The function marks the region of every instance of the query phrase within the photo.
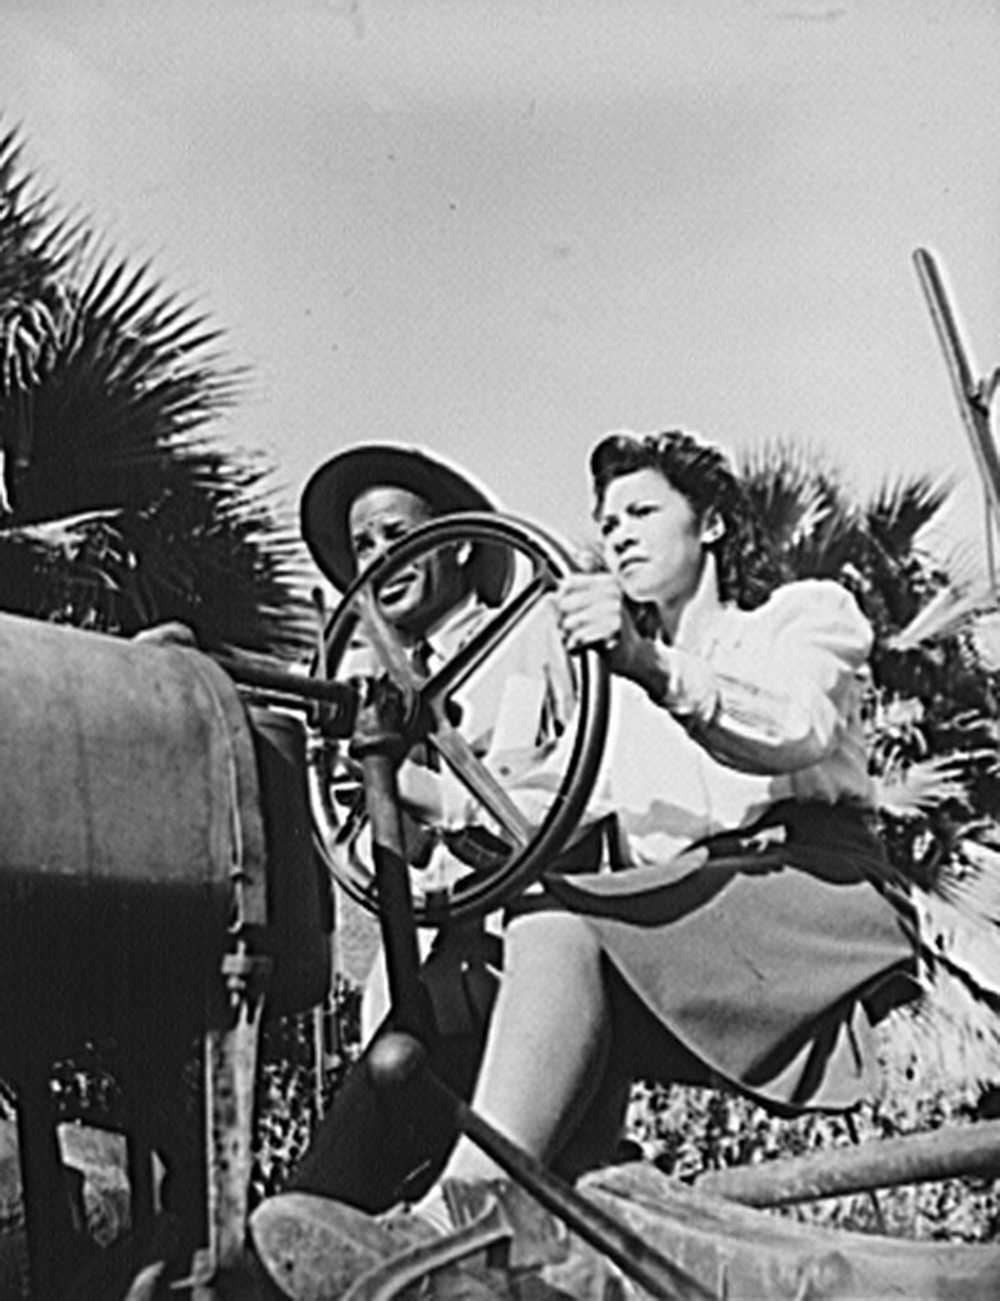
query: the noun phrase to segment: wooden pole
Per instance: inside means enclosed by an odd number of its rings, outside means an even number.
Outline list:
[[[756,1207],[778,1206],[895,1186],[928,1182],[964,1176],[994,1178],[1000,1175],[1000,1121],[980,1122],[963,1127],[951,1127],[926,1133],[874,1141],[856,1147],[829,1149],[798,1158],[786,1158],[763,1164],[708,1172],[695,1181],[697,1191]]]
[[[945,359],[954,390],[996,525],[1000,525],[1000,459],[990,425],[987,387],[975,380],[937,264],[931,254],[926,249],[917,249],[912,255]]]

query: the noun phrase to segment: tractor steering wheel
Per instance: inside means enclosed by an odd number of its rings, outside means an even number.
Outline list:
[[[405,741],[410,755],[403,763],[435,767],[461,797],[468,820],[458,827],[443,813],[411,819],[414,849],[408,856],[416,924],[430,927],[486,915],[524,890],[564,849],[577,827],[593,788],[608,726],[609,673],[603,656],[594,649],[568,655],[562,647],[548,598],[560,579],[576,568],[565,546],[531,523],[499,514],[464,513],[432,520],[401,539],[356,579],[335,611],[325,633],[326,671],[330,678],[342,677],[360,635],[375,673],[392,678],[406,705]],[[451,549],[471,575],[486,572],[482,562],[491,557],[493,580],[479,583],[484,601],[470,635],[451,655],[426,672],[419,668],[379,599],[397,578],[443,549]],[[359,903],[375,913],[380,908],[374,870],[365,857],[367,826],[363,785],[344,744],[322,739],[313,744],[309,770],[310,803],[319,846],[338,883]],[[475,722],[477,694],[535,719],[532,754],[497,755],[503,717]],[[510,785],[545,758],[545,810],[530,818],[511,796]],[[532,713],[531,683],[560,683],[561,704]],[[457,873],[434,871],[434,851],[443,845]],[[542,642],[556,661],[547,667],[529,660]],[[522,668],[529,663],[531,674],[504,673],[512,663]]]

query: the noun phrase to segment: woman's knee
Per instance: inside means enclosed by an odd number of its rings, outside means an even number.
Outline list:
[[[504,968],[506,977],[514,977],[523,968],[537,969],[542,967],[557,973],[600,976],[602,948],[597,935],[584,919],[574,914],[562,912],[539,912],[516,917],[506,930]]]

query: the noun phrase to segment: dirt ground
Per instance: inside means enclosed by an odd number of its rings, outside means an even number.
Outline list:
[[[129,1205],[125,1142],[121,1134],[84,1125],[62,1124],[58,1129],[60,1145],[70,1187],[82,1200],[89,1231],[97,1242],[104,1245],[118,1235],[129,1222]],[[27,1276],[27,1246],[24,1230],[24,1212],[15,1123],[0,1119],[0,1301],[21,1297]]]

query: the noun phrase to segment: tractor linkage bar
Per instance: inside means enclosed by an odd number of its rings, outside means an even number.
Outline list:
[[[327,735],[348,738],[352,735],[358,708],[359,687],[357,683],[332,681],[310,677],[231,656],[213,654],[214,661],[240,685],[278,696],[287,707],[317,708],[322,716],[322,729]]]

